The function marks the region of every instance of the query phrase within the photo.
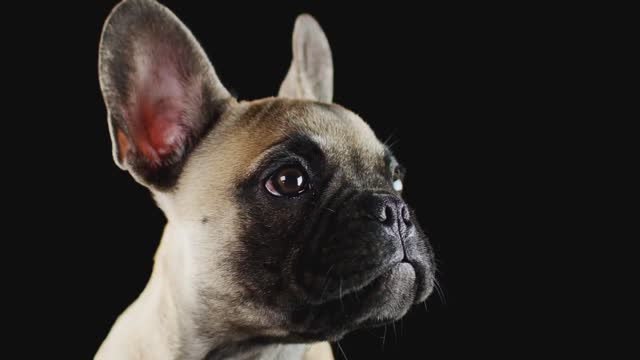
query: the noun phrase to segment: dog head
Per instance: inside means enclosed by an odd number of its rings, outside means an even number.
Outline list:
[[[167,236],[179,239],[180,256],[163,257],[157,266],[180,270],[184,276],[169,273],[181,295],[191,299],[192,313],[202,334],[215,336],[215,330],[276,338],[282,341],[309,341],[338,338],[352,329],[393,321],[404,315],[412,304],[424,301],[431,291],[434,279],[434,264],[430,244],[401,195],[404,171],[390,151],[359,116],[332,102],[333,68],[329,44],[319,25],[308,14],[297,17],[293,37],[293,60],[277,97],[238,103],[222,85],[203,50],[186,27],[167,9],[153,0],[127,0],[115,7],[104,27],[99,52],[100,83],[107,109],[115,162],[151,191],[168,218]]]

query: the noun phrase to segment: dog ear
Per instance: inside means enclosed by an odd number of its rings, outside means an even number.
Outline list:
[[[293,56],[292,63],[279,91],[279,96],[284,97],[307,99],[331,103],[333,95],[333,67],[331,51],[328,41],[322,29],[313,17],[307,14],[301,14],[296,20],[292,39]]]
[[[129,171],[138,182],[163,190],[174,185],[188,153],[234,100],[220,82],[204,51],[190,32],[171,11],[153,0],[125,0],[116,6],[105,22],[99,48],[99,81],[107,109],[115,162],[118,166]]]

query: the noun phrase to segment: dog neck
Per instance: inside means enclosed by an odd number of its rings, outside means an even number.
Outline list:
[[[287,345],[261,344],[250,340],[233,338],[224,335],[223,329],[216,329],[216,324],[211,324],[210,332],[221,335],[214,338],[201,336],[198,332],[194,317],[198,312],[197,298],[187,279],[195,277],[193,267],[185,259],[189,258],[189,243],[179,228],[168,223],[155,257],[154,267],[149,282],[139,297],[118,319],[96,355],[95,359],[126,359],[130,358],[145,359],[216,359],[232,357],[240,359],[302,359],[307,349],[306,345]]]

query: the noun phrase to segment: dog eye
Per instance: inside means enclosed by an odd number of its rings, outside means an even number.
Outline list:
[[[401,192],[403,189],[403,182],[402,180],[403,176],[403,172],[402,168],[398,167],[395,168],[393,175],[392,183],[393,189],[397,192]]]
[[[276,171],[265,183],[265,187],[272,195],[279,196],[295,196],[301,194],[306,190],[308,181],[306,173],[298,167],[285,167]]]
[[[401,179],[397,179],[393,181],[393,187],[395,191],[400,192],[403,190],[403,184]]]

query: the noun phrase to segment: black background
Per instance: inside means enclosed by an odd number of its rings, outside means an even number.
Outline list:
[[[546,344],[557,340],[557,325],[545,325],[540,307],[550,302],[551,295],[540,290],[542,281],[535,279],[540,258],[553,241],[540,235],[539,224],[555,220],[539,207],[547,195],[543,186],[553,180],[554,163],[540,173],[541,159],[565,132],[560,120],[566,113],[549,110],[552,105],[562,102],[563,79],[550,84],[551,73],[565,65],[557,51],[572,44],[561,35],[547,33],[555,19],[553,9],[540,9],[457,4],[410,6],[392,3],[352,5],[301,2],[266,4],[164,1],[198,37],[225,86],[243,101],[275,95],[290,63],[292,27],[296,16],[306,11],[318,19],[331,43],[335,70],[334,101],[360,114],[382,140],[391,137],[395,154],[408,170],[405,196],[430,234],[436,253],[442,297],[434,293],[425,306],[415,306],[403,320],[385,329],[363,330],[347,336],[339,343],[349,359],[396,358],[455,358],[462,353],[516,356],[546,349]],[[19,157],[9,157],[5,167],[13,170],[12,186],[27,186],[26,199],[11,206],[23,238],[20,259],[25,276],[10,280],[17,290],[14,301],[35,311],[37,320],[21,321],[21,334],[40,338],[48,352],[89,359],[95,352],[117,316],[138,296],[148,279],[165,220],[147,191],[113,163],[105,110],[97,81],[97,49],[101,27],[115,1],[46,4],[6,12],[22,21],[9,40],[15,65],[5,72],[20,81],[11,89],[23,102],[5,105],[23,114],[21,133],[7,137],[20,142]],[[342,353],[334,346],[337,359]]]

